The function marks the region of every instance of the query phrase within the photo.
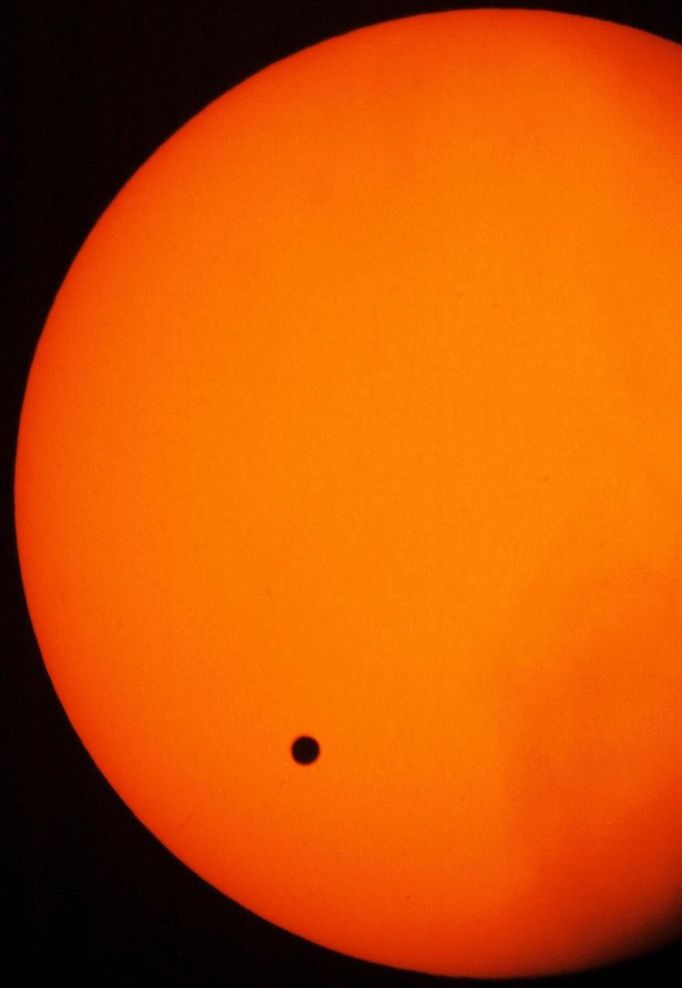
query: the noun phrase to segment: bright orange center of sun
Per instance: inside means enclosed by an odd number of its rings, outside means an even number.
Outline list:
[[[16,474],[17,539],[30,614],[49,673],[75,729],[118,794],[171,851],[226,894],[267,919],[325,946],[385,964],[447,974],[516,976],[584,967],[645,948],[673,935],[682,899],[682,129],[682,48],[641,32],[584,18],[536,12],[480,10],[409,18],[351,33],[279,62],[223,96],[173,136],[134,176],[94,228],[57,296],[34,358],[21,421]]]

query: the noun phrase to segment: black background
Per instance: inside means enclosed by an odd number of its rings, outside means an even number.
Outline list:
[[[67,720],[43,668],[21,594],[13,531],[12,475],[19,411],[32,353],[56,291],[89,230],[122,185],[159,144],[212,99],[266,65],[312,43],[356,27],[407,14],[466,6],[518,6],[513,3],[443,3],[413,0],[222,0],[74,2],[24,0],[3,5],[3,63],[8,70],[4,129],[9,157],[9,178],[4,187],[8,219],[4,226],[11,264],[3,333],[2,436],[3,661],[0,666],[7,774],[2,801],[5,900],[14,922],[2,930],[0,979],[9,986],[21,985],[114,986],[216,985],[253,986],[455,986],[463,982],[397,971],[343,957],[271,926],[215,891],[169,854],[137,821],[95,768]],[[527,983],[538,986],[682,985],[682,943],[608,969]],[[521,5],[582,13],[630,24],[682,42],[681,2],[596,0],[535,3],[527,0]]]

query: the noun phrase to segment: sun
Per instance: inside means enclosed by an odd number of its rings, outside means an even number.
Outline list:
[[[126,185],[89,235],[56,298],[35,353],[20,421],[15,490],[17,537],[27,602],[44,662],[72,724],[111,786],[172,853],[242,906],[316,943],[381,964],[447,975],[520,976],[586,968],[657,945],[678,930],[682,889],[682,436],[682,130],[682,49],[657,37],[590,18],[517,10],[476,10],[410,17],[345,34],[272,65],[215,101],[168,140]]]

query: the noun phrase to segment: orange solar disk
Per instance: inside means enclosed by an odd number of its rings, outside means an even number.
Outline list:
[[[16,468],[16,517],[21,565],[32,622],[51,678],[76,731],[120,797],[175,855],[244,907],[317,943],[382,964],[452,975],[512,976],[580,969],[645,949],[674,935],[682,901],[682,129],[682,48],[610,22],[542,12],[478,10],[408,18],[349,33],[277,63],[218,99],[171,138],[132,178],[91,232],[57,297],[36,351],[23,407]]]

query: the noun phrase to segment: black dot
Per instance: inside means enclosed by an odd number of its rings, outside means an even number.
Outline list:
[[[291,750],[294,760],[300,764],[306,765],[315,761],[318,757],[320,752],[320,748],[319,744],[315,738],[308,736],[300,736],[292,743]]]

